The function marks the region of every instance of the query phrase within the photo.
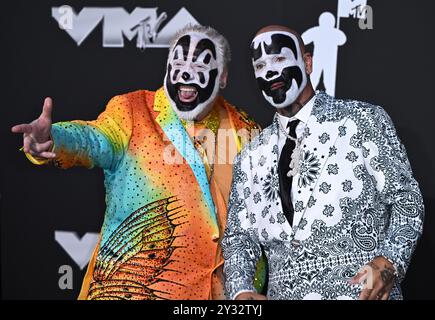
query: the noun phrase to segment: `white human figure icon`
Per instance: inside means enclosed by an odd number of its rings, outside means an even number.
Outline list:
[[[344,45],[347,40],[345,33],[335,27],[336,21],[335,16],[329,12],[323,12],[319,18],[319,26],[313,27],[309,29],[302,34],[302,39],[306,45],[313,43],[314,47],[313,54],[313,71],[311,75],[311,81],[315,89],[318,85],[323,71],[323,79],[326,92],[333,97],[335,93],[336,75],[337,67],[338,47]]]

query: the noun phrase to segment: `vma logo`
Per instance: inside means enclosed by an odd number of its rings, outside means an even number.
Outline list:
[[[82,271],[88,263],[97,244],[99,238],[99,234],[95,233],[87,233],[81,238],[79,238],[76,232],[62,231],[55,231],[55,239],[59,244],[78,266]]]
[[[87,233],[81,238],[79,238],[76,232],[60,231],[55,231],[55,239],[59,244],[78,266],[82,271],[88,263],[97,244],[99,239],[99,234],[95,233]],[[73,269],[71,265],[61,265],[58,270],[59,275],[58,284],[60,290],[69,290],[73,289]]]
[[[199,24],[197,20],[183,7],[177,12],[175,16],[162,27],[164,21],[167,20],[167,14],[164,12],[157,14],[157,8],[145,8],[137,7],[130,14],[122,7],[103,8],[99,7],[85,7],[77,14],[72,7],[66,5],[59,7],[52,7],[51,13],[53,18],[58,22],[59,28],[63,30],[80,46],[87,37],[95,30],[98,25],[102,24],[102,29],[103,39],[102,43],[105,48],[123,48],[125,38],[131,41],[136,38],[136,45],[139,49],[152,48],[167,48],[171,39],[178,30],[189,24]]]

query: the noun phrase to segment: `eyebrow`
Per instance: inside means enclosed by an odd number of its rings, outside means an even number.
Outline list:
[[[192,62],[193,61],[194,63],[201,54],[203,52],[208,49],[212,54],[213,57],[216,61],[216,49],[214,44],[211,40],[206,38],[207,39],[202,39],[198,42],[194,51],[193,58]]]
[[[253,58],[254,61],[258,60],[262,55],[261,47],[261,43],[262,43],[261,41],[256,49],[254,46],[254,42],[252,42],[251,45],[251,54]]]
[[[258,60],[262,55],[261,45],[264,44],[265,53],[269,55],[272,54],[280,54],[283,48],[288,48],[293,52],[297,61],[299,55],[298,53],[297,46],[294,40],[290,36],[282,34],[275,34],[271,36],[271,43],[272,44],[268,45],[263,41],[260,42],[257,48],[254,46],[255,42],[251,42],[251,53],[254,61]]]
[[[272,40],[270,45],[265,44],[264,42],[265,52],[268,54],[280,54],[282,49],[286,47],[291,49],[295,56],[296,60],[298,59],[298,53],[296,44],[294,40],[290,37],[286,35],[280,34],[275,34],[271,36]]]
[[[177,46],[181,46],[181,47],[183,50],[183,60],[187,61],[187,57],[190,45],[191,39],[192,38],[188,35],[185,35],[179,39],[174,47],[174,51],[176,50]]]

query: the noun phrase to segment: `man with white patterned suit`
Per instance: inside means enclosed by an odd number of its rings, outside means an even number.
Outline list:
[[[224,266],[226,293],[229,299],[351,299],[374,300],[403,299],[400,284],[404,277],[422,230],[424,213],[424,206],[418,184],[414,178],[405,150],[398,137],[391,119],[381,107],[353,100],[338,100],[322,92],[314,92],[309,77],[312,70],[312,57],[305,49],[299,34],[283,26],[269,26],[259,30],[252,43],[252,60],[256,77],[264,97],[277,111],[272,124],[242,150],[235,160],[226,231],[222,243],[225,262]],[[266,296],[256,292],[252,286],[256,263],[263,253],[268,260],[268,286]]]

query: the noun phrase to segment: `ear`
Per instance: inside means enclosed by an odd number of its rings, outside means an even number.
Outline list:
[[[312,62],[312,57],[311,53],[307,52],[306,52],[303,57],[305,64],[305,70],[308,75],[311,75],[312,71],[312,66],[313,60]]]
[[[224,89],[227,85],[228,71],[229,70],[225,67],[220,77],[219,84],[220,89]]]

